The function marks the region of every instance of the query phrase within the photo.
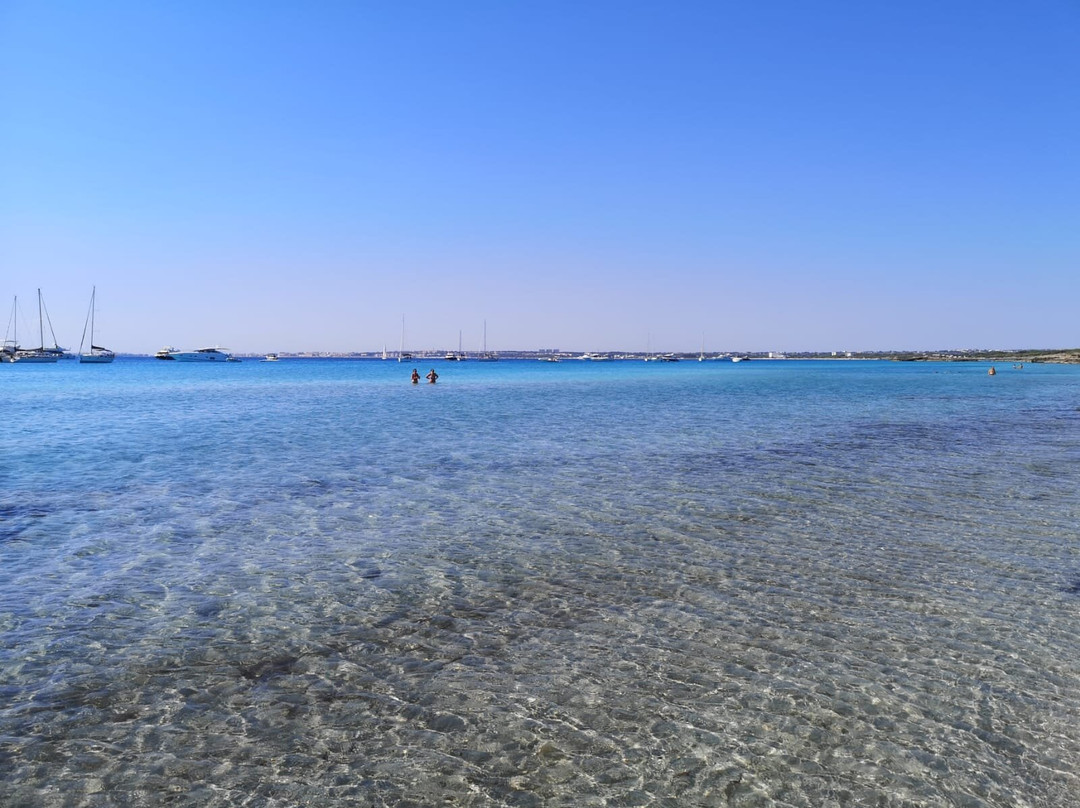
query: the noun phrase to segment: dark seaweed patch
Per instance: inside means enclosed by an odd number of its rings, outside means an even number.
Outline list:
[[[1080,595],[1080,575],[1072,579],[1060,588],[1063,593],[1074,595]]]
[[[296,665],[299,661],[299,657],[293,656],[283,656],[276,658],[262,661],[251,664],[239,666],[239,671],[242,677],[248,680],[262,682],[292,674]]]
[[[382,576],[382,570],[376,565],[361,561],[348,562],[348,565],[356,572],[358,576],[364,579],[376,579]]]
[[[36,518],[43,518],[48,515],[48,511],[42,509],[39,505],[35,506],[25,505],[5,505],[0,507],[0,521],[5,521],[9,519]]]
[[[228,603],[224,599],[211,597],[203,600],[196,604],[194,610],[197,615],[204,618],[215,618],[227,607]]]
[[[16,539],[29,528],[29,520],[45,518],[49,513],[39,506],[12,504],[6,505],[0,505],[0,542]]]

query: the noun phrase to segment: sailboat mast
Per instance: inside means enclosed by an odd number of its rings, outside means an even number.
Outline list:
[[[39,306],[39,321],[40,343],[41,349],[44,350],[43,325],[42,298],[40,287],[37,291]]]
[[[92,316],[94,301],[94,294],[92,290],[92,295],[90,305],[86,321],[84,323],[84,330],[81,337],[79,347],[80,361],[84,352],[83,349],[85,344],[87,329],[90,328],[91,332],[91,352],[93,347],[92,320]]]

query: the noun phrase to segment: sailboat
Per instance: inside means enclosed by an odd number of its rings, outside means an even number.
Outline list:
[[[0,362],[4,362],[11,363],[15,361],[15,357],[19,349],[17,338],[17,295],[13,304],[12,311],[9,321],[3,344],[0,348]],[[11,334],[11,339],[8,338],[8,334]]]
[[[400,362],[413,359],[412,354],[405,351],[405,315],[402,316],[401,344],[398,356],[398,362]]]
[[[55,363],[64,354],[64,350],[56,342],[50,320],[50,331],[53,341],[53,345],[50,349],[45,347],[44,342],[43,328],[48,316],[44,306],[41,290],[38,288],[40,347],[32,349],[22,349],[13,341],[10,358],[5,361],[32,363]],[[7,346],[5,346],[5,354],[7,351]]]
[[[457,353],[450,351],[447,352],[444,358],[449,361],[463,361],[466,357],[462,349],[462,333],[459,329],[459,344]]]
[[[482,351],[478,358],[479,361],[498,361],[498,355],[493,352],[489,353],[487,349],[486,338],[486,321],[485,319],[483,329],[483,346]]]
[[[108,349],[94,344],[96,285],[92,290],[90,305],[84,328],[83,336],[80,342],[80,363],[104,364],[113,362],[116,353]],[[90,349],[88,353],[82,353],[88,328],[90,336]]]

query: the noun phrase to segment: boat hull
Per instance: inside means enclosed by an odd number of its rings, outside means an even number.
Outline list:
[[[226,361],[226,357],[211,356],[203,354],[180,353],[171,357],[174,361],[181,362],[222,362]]]
[[[58,355],[50,353],[33,353],[17,353],[12,361],[19,363],[31,363],[38,364],[55,363],[60,359]]]
[[[101,364],[112,363],[115,358],[115,354],[111,353],[85,354],[80,356],[80,363],[85,364]]]

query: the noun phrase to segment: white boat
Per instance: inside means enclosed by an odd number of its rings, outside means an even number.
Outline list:
[[[104,364],[113,362],[115,358],[115,353],[108,349],[94,344],[96,285],[92,290],[90,305],[79,350],[80,358],[80,363]],[[89,329],[90,341],[90,349],[89,353],[82,353],[86,335]]]
[[[173,360],[174,358],[173,354],[179,350],[171,346],[165,346],[156,352],[153,356],[157,359],[164,360]]]
[[[19,348],[17,340],[17,295],[14,300],[12,310],[3,344],[0,347],[0,362],[13,363]]]
[[[446,352],[444,359],[448,361],[463,361],[467,359],[467,355],[462,348],[462,334],[459,329],[459,344],[457,352],[450,351]]]
[[[275,362],[279,361],[279,356],[275,353],[270,353],[266,355],[262,361],[269,362]]]
[[[449,351],[445,352],[444,359],[447,361],[460,361],[465,359],[465,355],[462,350],[462,339],[461,332],[459,329],[459,346],[457,352]]]
[[[499,358],[497,353],[488,351],[486,343],[486,319],[483,326],[483,341],[482,350],[477,359],[480,361],[498,361]]]
[[[61,355],[46,350],[38,349],[18,350],[12,361],[22,363],[56,363]]]
[[[403,313],[402,318],[401,343],[398,355],[398,362],[409,361],[413,360],[413,355],[405,351],[405,316]]]
[[[3,350],[3,361],[8,362],[33,363],[56,363],[66,352],[57,344],[47,312],[44,306],[41,290],[38,288],[40,347],[32,349],[24,349],[19,346],[17,340],[17,333],[13,334],[13,339],[4,343]],[[45,348],[43,330],[45,321],[49,322],[51,335],[53,340],[53,347]],[[17,297],[12,316],[17,324]]]
[[[219,347],[207,347],[189,351],[174,351],[169,354],[169,358],[181,362],[201,362],[224,361],[233,361],[233,359],[227,351]]]

